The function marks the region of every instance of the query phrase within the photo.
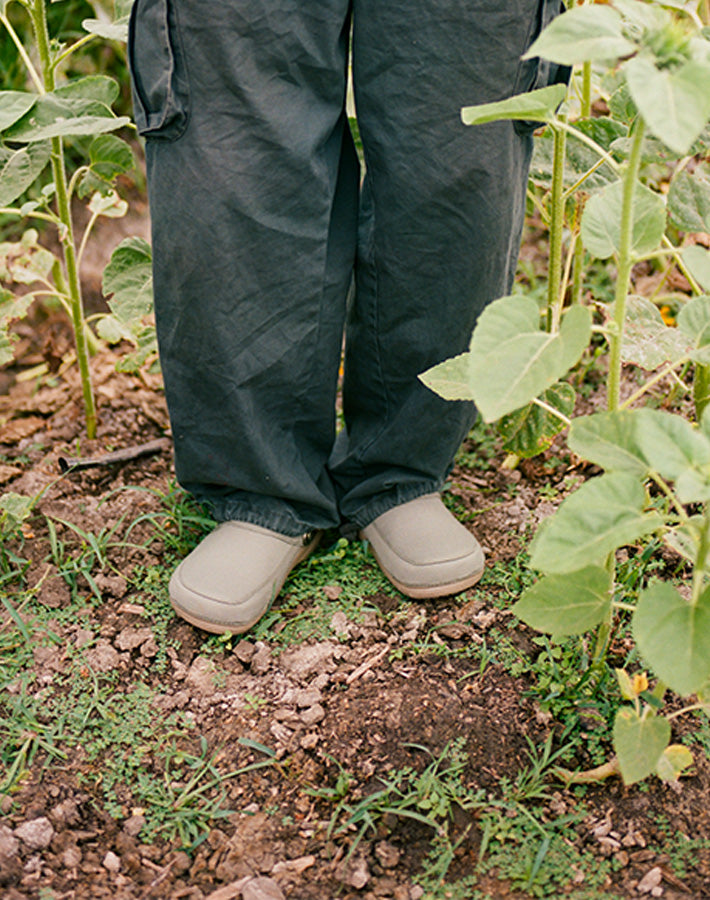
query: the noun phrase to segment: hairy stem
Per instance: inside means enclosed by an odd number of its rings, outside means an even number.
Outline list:
[[[96,414],[89,367],[89,355],[85,331],[83,305],[76,258],[76,253],[64,158],[62,137],[53,137],[52,141],[51,164],[56,191],[58,216],[61,222],[60,234],[68,291],[71,301],[71,315],[84,404],[87,436],[92,440],[96,434]],[[34,0],[29,9],[41,65],[45,91],[50,92],[55,89],[54,68],[52,61],[44,0]]]
[[[618,269],[614,304],[613,327],[609,339],[610,348],[608,386],[608,410],[613,411],[619,409],[622,358],[621,351],[626,309],[626,304],[633,262],[632,251],[633,223],[633,207],[645,128],[642,120],[638,118],[636,122],[628,164],[623,179],[623,192],[618,259]]]
[[[562,247],[564,224],[564,209],[563,188],[566,135],[564,131],[554,128],[553,132],[554,138],[552,187],[551,198],[550,241],[547,292],[547,330],[552,331],[559,326],[562,300],[560,289],[562,277]]]

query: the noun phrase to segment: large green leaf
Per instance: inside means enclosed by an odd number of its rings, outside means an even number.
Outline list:
[[[38,98],[38,95],[22,91],[0,91],[0,132],[4,132],[7,128],[19,120],[31,110]]]
[[[625,473],[616,472],[598,477],[587,482],[563,502],[556,514],[545,520],[535,536],[531,548],[531,566],[545,573],[562,574],[575,571],[590,565],[601,565],[610,552],[657,530],[663,522],[658,514],[644,511],[646,492],[637,479]]]
[[[50,158],[51,147],[48,142],[37,142],[15,150],[0,149],[0,207],[8,207],[30,187],[45,168]]]
[[[554,119],[556,109],[562,102],[566,95],[566,86],[562,84],[557,84],[514,96],[504,100],[475,106],[464,107],[461,111],[461,119],[465,125],[476,125],[494,121],[515,119],[513,120],[548,121]]]
[[[651,709],[647,709],[640,717],[633,707],[623,707],[617,712],[613,732],[613,744],[624,782],[628,785],[642,780],[655,771],[658,763],[670,740],[671,728],[667,719],[657,716]]]
[[[706,435],[681,416],[658,410],[644,408],[635,411],[637,427],[636,436],[639,445],[650,466],[665,479],[676,482],[676,491],[682,503],[701,502],[710,498],[710,441]]]
[[[447,400],[473,400],[473,390],[470,377],[471,358],[471,352],[467,351],[449,359],[431,368],[420,375],[420,380],[429,388]]]
[[[710,251],[698,244],[685,247],[682,252],[683,261],[692,275],[704,291],[710,292]]]
[[[89,75],[74,79],[55,89],[53,93],[54,97],[65,99],[84,100],[94,100],[108,107],[119,97],[120,87],[116,80],[106,75]]]
[[[581,232],[583,242],[587,250],[594,256],[604,260],[618,252],[620,246],[623,185],[621,181],[617,181],[604,188],[598,193],[589,198],[582,217]],[[666,210],[662,197],[638,182],[635,188],[633,206],[632,252],[637,255],[643,255],[656,249],[662,240],[666,223]]]
[[[466,368],[465,380],[484,420],[491,422],[524,406],[560,379],[579,359],[591,337],[591,314],[586,307],[574,306],[565,315],[558,333],[550,334],[539,330],[540,312],[537,303],[529,297],[506,297],[495,301],[484,310],[474,331],[469,352],[456,361],[454,375],[447,363],[432,368],[419,377],[424,383],[447,399],[462,399],[459,378]]]
[[[683,771],[691,766],[693,762],[693,757],[691,752],[686,746],[675,744],[667,747],[661,756],[656,766],[656,773],[663,781],[670,782],[675,782]]]
[[[650,131],[676,153],[685,154],[703,130],[710,114],[710,63],[698,60],[690,60],[677,69],[658,69],[650,57],[640,54],[629,60],[625,67],[625,73],[631,95]]]
[[[113,314],[119,322],[128,323],[140,319],[152,310],[152,284],[151,249],[146,241],[137,237],[130,237],[123,240],[114,251],[103,275],[103,292],[106,296],[114,294],[108,302]]]
[[[675,692],[684,696],[692,694],[699,690],[710,676],[710,588],[705,589],[694,605],[684,599],[672,585],[666,582],[655,581],[642,593],[632,619],[633,635],[641,654],[657,676]]]
[[[689,354],[691,347],[686,335],[678,329],[667,326],[655,304],[646,298],[638,296],[630,296],[627,301],[626,320],[622,343],[622,359],[626,362],[632,363],[648,371],[653,371],[665,363],[680,361]]]
[[[668,207],[670,218],[675,226],[685,231],[692,232],[710,232],[710,174],[706,168],[699,166],[690,174],[685,168],[674,176],[670,185],[668,196]]]
[[[570,429],[568,440],[569,447],[573,452],[611,472],[617,471],[626,473],[640,479],[645,479],[648,472],[648,463],[637,439],[637,411],[626,411],[601,412],[575,418]]]
[[[565,426],[565,422],[558,416],[533,401],[525,407],[501,418],[497,427],[504,440],[504,449],[521,457],[526,458],[538,455],[548,448],[554,438]],[[569,416],[573,413],[576,394],[572,386],[565,382],[560,382],[543,392],[540,399],[550,407],[558,411],[564,416]]]
[[[710,296],[701,296],[692,299],[682,308],[677,317],[677,327],[687,337],[693,348],[690,353],[691,358],[704,365],[710,364]]]
[[[605,619],[609,612],[612,600],[612,583],[609,571],[603,566],[589,566],[580,570],[560,575],[546,575],[523,593],[521,598],[512,608],[513,613],[531,627],[539,631],[550,633],[556,637],[581,634],[593,628]]]
[[[540,35],[523,58],[542,57],[563,65],[572,65],[588,61],[606,61],[625,56],[635,51],[635,45],[624,36],[622,29],[622,19],[619,13],[609,6],[595,5],[588,5],[573,8],[556,18]]]
[[[49,93],[39,97],[33,108],[6,131],[4,138],[8,141],[23,143],[45,140],[54,137],[73,135],[86,135],[112,131],[130,123],[129,117],[116,117],[107,105],[97,100],[77,98]]]

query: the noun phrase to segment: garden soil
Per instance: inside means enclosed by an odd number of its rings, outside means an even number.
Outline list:
[[[43,748],[0,804],[0,896],[5,900],[147,900],[153,898],[196,900],[306,900],[445,897],[664,897],[670,900],[710,897],[710,763],[696,744],[691,772],[674,786],[656,780],[626,788],[617,777],[573,791],[549,776],[534,816],[560,834],[569,854],[565,876],[526,891],[500,853],[498,865],[486,866],[505,820],[517,816],[512,805],[492,830],[484,811],[453,807],[449,831],[454,848],[446,879],[448,885],[479,872],[475,888],[425,889],[420,877],[438,861],[434,830],[423,822],[385,810],[361,836],[336,813],[341,798],[353,808],[396,772],[420,773],[456,739],[466,758],[461,781],[470,793],[499,799],[529,763],[530,741],[539,749],[551,733],[555,748],[564,741],[563,728],[541,706],[529,665],[511,666],[495,654],[503,634],[510,652],[532,662],[542,647],[508,610],[522,576],[518,557],[535,526],[574,485],[595,472],[554,450],[511,471],[500,467],[504,454],[469,443],[449,481],[448,497],[485,546],[491,578],[458,598],[411,603],[386,590],[367,592],[374,570],[362,555],[363,598],[355,617],[338,605],[341,585],[318,587],[320,595],[289,603],[289,586],[278,602],[285,612],[263,641],[250,635],[219,643],[171,615],[163,579],[149,609],[134,573],[175,564],[153,525],[174,485],[168,422],[159,376],[116,374],[114,354],[104,352],[93,360],[100,421],[97,441],[82,438],[80,391],[75,370],[57,368],[67,336],[50,321],[42,323],[43,347],[26,338],[25,361],[47,360],[56,371],[51,379],[8,382],[0,403],[1,489],[40,498],[25,527],[21,556],[32,560],[25,579],[35,590],[48,640],[35,633],[32,692],[41,691],[68,671],[82,650],[87,692],[98,679],[108,679],[117,695],[129,693],[137,679],[152,688],[146,699],[158,723],[175,714],[194,726],[177,740],[183,752],[208,758],[221,774],[269,762],[223,782],[224,817],[215,819],[189,853],[177,838],[144,839],[145,817],[127,786],[115,785],[115,804],[109,816],[102,791],[101,759],[78,743],[66,757],[49,759]],[[60,615],[76,598],[52,561],[46,515],[54,519],[57,535],[76,556],[87,544],[65,521],[92,535],[115,526],[118,544],[76,589],[85,602],[74,618]],[[155,442],[144,456],[61,474],[60,459],[94,457]],[[327,636],[280,642],[280,628],[325,610]],[[532,824],[506,839],[512,860],[536,834]],[[6,617],[0,628],[23,641],[15,622]],[[340,546],[335,532],[326,536],[322,554]],[[20,611],[28,627],[35,627],[31,603]],[[621,637],[612,651],[623,662],[627,649]],[[159,765],[156,751],[143,759],[146,770]],[[582,755],[565,765],[589,765]],[[601,727],[590,713],[589,732]]]

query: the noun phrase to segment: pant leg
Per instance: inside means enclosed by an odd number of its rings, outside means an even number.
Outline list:
[[[148,182],[152,216],[156,313],[162,366],[173,431],[178,479],[185,488],[212,505],[216,518],[248,521],[292,535],[339,523],[336,496],[325,466],[335,435],[335,395],[347,294],[355,255],[359,171],[344,113],[350,0],[238,0],[214,0],[207,7],[184,0],[135,0],[129,45],[137,122],[147,139]]]
[[[413,0],[407,3],[355,0],[353,56],[356,107],[365,154],[366,176],[362,193],[355,298],[347,323],[344,398],[346,429],[339,437],[330,465],[338,488],[342,515],[363,526],[390,507],[441,488],[458,446],[474,422],[475,411],[472,403],[444,401],[419,383],[417,374],[467,348],[476,318],[488,302],[509,292],[519,248],[531,146],[531,131],[503,121],[469,129],[460,122],[461,106],[497,100],[535,86],[535,63],[522,63],[519,58],[543,23],[559,6],[559,0]]]

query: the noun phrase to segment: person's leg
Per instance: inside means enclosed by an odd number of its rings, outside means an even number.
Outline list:
[[[350,0],[321,0],[314,4],[277,0],[214,0],[206,7],[177,0],[135,0],[130,43],[137,120],[147,139],[148,182],[152,216],[156,311],[160,351],[174,439],[178,480],[199,499],[210,503],[218,521],[241,520],[290,536],[338,524],[339,516],[333,488],[325,467],[335,435],[335,397],[346,298],[355,252],[359,170],[344,112]]]
[[[335,436],[335,397],[346,301],[355,256],[359,168],[344,112],[350,0],[322,0],[307,4],[292,0],[214,0],[207,6],[176,0],[135,0],[129,45],[137,123],[147,138],[147,167],[152,219],[156,313],[161,360],[174,440],[178,481],[201,501],[208,501],[221,524],[178,567],[170,582],[170,600],[179,615],[212,632],[247,630],[269,607],[291,569],[316,545],[310,531],[339,524],[336,496],[325,465]]]
[[[378,0],[355,0],[353,58],[357,112],[365,153],[366,177],[362,193],[356,294],[347,325],[344,397],[346,429],[339,437],[330,467],[339,490],[341,513],[362,528],[393,507],[440,490],[459,444],[474,422],[473,404],[444,401],[417,381],[419,372],[466,349],[476,318],[487,303],[509,291],[521,236],[531,141],[530,133],[506,121],[468,129],[460,121],[461,106],[497,100],[532,87],[536,75],[547,76],[519,59],[542,24],[559,9],[559,0],[414,0],[406,5]]]

